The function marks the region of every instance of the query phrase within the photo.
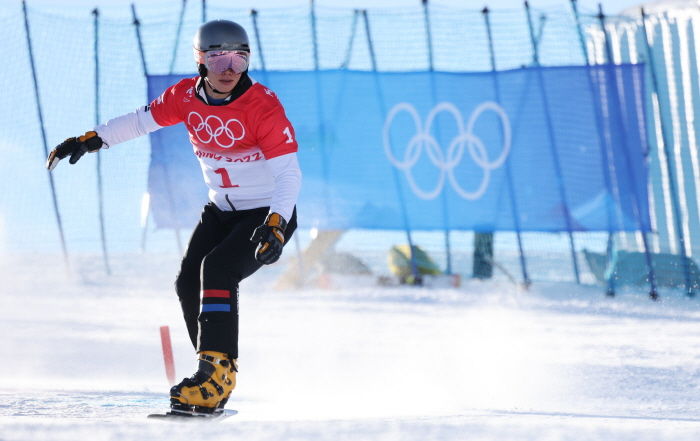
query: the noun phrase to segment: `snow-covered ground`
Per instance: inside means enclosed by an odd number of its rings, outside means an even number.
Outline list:
[[[164,372],[158,327],[171,326],[178,379],[191,374],[195,366],[194,353],[188,342],[172,286],[178,263],[174,257],[133,255],[114,259],[114,276],[103,276],[98,256],[76,258],[68,276],[59,257],[54,263],[46,256],[7,256],[0,261],[3,286],[0,291],[0,440],[174,440],[211,439],[262,440],[609,440],[700,440],[700,305],[678,293],[666,292],[659,303],[650,302],[642,291],[628,291],[613,299],[604,298],[599,288],[564,283],[538,284],[522,292],[509,283],[467,281],[458,289],[372,287],[274,292],[267,287],[279,268],[268,268],[246,281],[241,290],[241,344],[239,385],[227,407],[239,414],[214,422],[170,423],[145,419],[145,414],[166,409],[168,385]]]

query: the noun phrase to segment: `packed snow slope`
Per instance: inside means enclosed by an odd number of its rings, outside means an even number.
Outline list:
[[[178,378],[193,374],[196,358],[187,338],[172,285],[178,266],[175,258],[152,256],[123,256],[113,262],[114,276],[104,276],[97,255],[75,259],[68,275],[58,257],[17,256],[0,261],[3,284],[0,295],[0,440],[191,440],[195,439],[280,440],[617,440],[700,440],[700,300],[684,298],[680,293],[666,291],[659,302],[650,302],[642,291],[627,291],[615,298],[605,298],[600,288],[561,284],[537,284],[525,292],[508,283],[468,281],[458,289],[364,287],[329,290],[310,289],[276,292],[268,288],[274,267],[258,273],[240,288],[241,342],[239,385],[227,407],[239,414],[214,422],[170,423],[145,419],[146,414],[166,409],[168,385],[164,372],[158,327],[171,326]]]

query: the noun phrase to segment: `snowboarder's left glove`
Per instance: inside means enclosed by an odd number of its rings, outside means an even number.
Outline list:
[[[287,224],[286,220],[280,214],[272,212],[268,215],[264,224],[256,228],[250,240],[258,243],[255,253],[255,257],[260,263],[267,264],[272,264],[278,260],[282,252],[283,246],[285,241],[284,234]]]
[[[51,151],[48,157],[46,166],[48,170],[53,170],[59,161],[70,155],[69,163],[74,164],[87,152],[95,152],[103,146],[102,140],[95,131],[89,131],[79,137],[72,137],[65,140]]]

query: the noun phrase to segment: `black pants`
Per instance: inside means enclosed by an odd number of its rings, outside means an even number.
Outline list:
[[[255,259],[254,254],[257,245],[249,240],[255,228],[264,223],[270,207],[235,211],[222,211],[210,202],[204,208],[200,220],[193,233],[181,264],[181,268],[176,281],[176,291],[180,301],[188,332],[193,345],[197,351],[209,350],[227,353],[233,358],[238,358],[238,286],[240,281],[257,271],[262,265]],[[290,239],[297,225],[295,208],[285,232],[285,244]]]

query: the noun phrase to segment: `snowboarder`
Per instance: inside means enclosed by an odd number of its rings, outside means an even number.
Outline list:
[[[194,36],[194,56],[200,75],[177,82],[149,104],[133,112],[114,118],[79,137],[68,138],[51,151],[46,162],[50,171],[66,156],[73,165],[87,152],[95,152],[177,123],[184,123],[208,187],[210,202],[205,206],[185,252],[175,285],[190,338],[198,354],[198,368],[195,374],[176,385],[170,391],[171,408],[175,412],[206,414],[221,412],[235,386],[238,367],[238,284],[263,266],[277,261],[296,227],[296,202],[302,181],[296,153],[298,148],[294,131],[276,94],[248,76],[250,51],[247,33],[239,24],[224,20],[213,20],[202,25]]]

